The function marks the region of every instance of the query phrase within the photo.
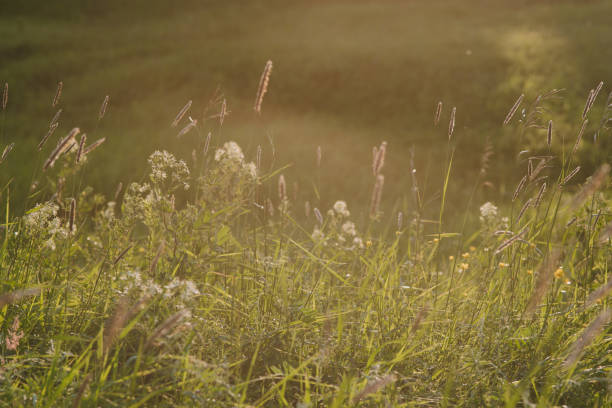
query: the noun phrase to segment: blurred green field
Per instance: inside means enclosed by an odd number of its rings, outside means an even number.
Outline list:
[[[428,195],[434,198],[441,184],[439,160],[445,157],[447,117],[452,106],[457,106],[455,176],[451,183],[452,195],[463,189],[477,171],[487,136],[495,148],[490,175],[494,188],[482,193],[489,196],[510,191],[515,183],[515,139],[500,127],[506,112],[521,92],[529,98],[553,88],[565,88],[564,98],[554,105],[556,134],[573,141],[588,91],[601,80],[606,81],[601,98],[607,95],[612,74],[612,1],[337,1],[182,1],[80,2],[63,0],[54,2],[4,2],[0,7],[0,80],[10,83],[9,107],[1,119],[4,143],[17,142],[1,178],[4,183],[14,176],[13,189],[24,190],[47,151],[37,159],[33,152],[56,110],[51,105],[57,82],[63,80],[62,113],[56,139],[77,125],[93,139],[106,136],[107,142],[88,166],[89,179],[98,190],[113,189],[117,182],[142,179],[149,152],[162,146],[188,159],[190,155],[169,124],[187,100],[195,101],[190,114],[197,119],[219,85],[232,111],[221,129],[210,120],[199,130],[203,135],[212,130],[214,144],[237,139],[251,158],[261,143],[265,160],[272,162],[271,140],[275,146],[274,166],[289,164],[288,182],[299,181],[301,196],[313,197],[311,186],[317,144],[323,147],[322,199],[327,202],[351,196],[353,203],[367,202],[371,190],[370,149],[384,140],[389,141],[385,191],[388,205],[410,189],[406,160],[411,146],[415,145],[417,168]],[[261,72],[268,58],[275,63],[261,118],[253,113],[252,106]],[[606,159],[609,143],[594,147],[590,138],[581,155]],[[107,93],[112,97],[108,114],[100,124],[96,123],[99,106]],[[432,127],[432,113],[438,100],[445,102],[440,128]],[[185,137],[196,138],[194,131]]]

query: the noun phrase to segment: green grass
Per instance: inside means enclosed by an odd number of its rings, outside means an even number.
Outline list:
[[[438,100],[445,101],[444,122],[452,106],[458,106],[457,125],[458,148],[456,164],[463,177],[451,184],[449,193],[461,200],[462,180],[475,176],[487,135],[495,134],[509,106],[521,92],[531,94],[554,88],[566,88],[562,105],[568,112],[581,112],[588,89],[611,77],[612,35],[607,16],[612,12],[610,1],[513,2],[472,0],[468,1],[400,2],[389,1],[273,2],[182,2],[181,7],[163,2],[81,2],[77,8],[71,1],[33,5],[3,4],[0,20],[0,79],[10,82],[12,93],[4,139],[18,142],[14,153],[20,159],[9,164],[19,186],[26,187],[31,168],[29,152],[45,131],[44,120],[55,113],[49,106],[58,80],[64,81],[63,112],[59,134],[79,125],[84,131],[109,138],[101,160],[89,169],[92,182],[100,191],[120,181],[139,179],[146,167],[143,159],[153,148],[170,147],[184,158],[191,154],[185,146],[178,146],[169,124],[186,100],[195,100],[193,114],[198,116],[218,84],[230,101],[231,119],[224,128],[221,136],[238,140],[252,158],[258,144],[268,146],[268,135],[284,146],[279,162],[292,164],[291,176],[305,184],[302,174],[311,166],[317,144],[323,147],[328,172],[321,187],[325,199],[331,205],[331,192],[340,191],[347,196],[368,197],[352,157],[362,157],[372,145],[388,140],[393,163],[400,163],[414,144],[418,168],[440,168],[434,164],[446,159],[433,142],[445,134],[431,128],[431,115]],[[504,158],[516,153],[509,138],[493,138],[496,191],[509,190],[515,181],[504,176],[515,172],[513,162]],[[262,120],[252,117],[251,108],[260,73],[268,58],[276,63]],[[95,128],[97,110],[105,94],[111,94],[111,105],[105,125]],[[584,149],[583,161],[590,160],[591,166],[607,159],[607,148]],[[403,166],[393,164],[387,171],[396,180],[406,173]],[[574,116],[557,126],[569,139]],[[388,184],[388,190],[400,195],[406,185]],[[113,166],[102,166],[112,158]]]
[[[16,2],[0,5],[0,79],[9,82],[8,106],[0,112],[0,147],[16,143],[0,166],[0,406],[167,407],[230,407],[611,406],[610,324],[612,201],[609,173],[611,98],[606,83],[588,114],[589,125],[574,151],[587,91],[610,77],[610,2],[469,2],[332,1],[328,2],[183,2],[181,8],[157,2],[54,2],[27,9]],[[62,154],[52,168],[41,171],[56,142],[77,125],[87,136],[87,145],[104,136],[108,141],[76,163],[76,147]],[[388,140],[381,208],[370,209],[375,179],[371,148]],[[36,147],[56,109],[51,106],[57,80],[63,80],[60,126],[39,153]],[[251,111],[260,74],[268,58],[275,62],[261,116]],[[194,100],[189,114],[199,123],[181,139],[174,137],[189,119],[172,129],[169,124],[187,100]],[[218,83],[231,111],[223,123],[207,117],[221,109],[220,99],[204,111]],[[500,125],[519,94],[526,98],[508,126]],[[458,107],[455,132],[447,137],[451,107]],[[432,124],[436,101],[445,101],[440,124]],[[99,120],[99,106],[107,93],[112,97],[108,112]],[[553,120],[552,145],[547,146],[547,121]],[[316,146],[323,151],[321,166],[316,165]],[[252,171],[261,147],[261,168]]]
[[[400,208],[403,216],[377,211],[370,219],[353,213],[353,199],[330,206],[311,195],[311,213],[304,216],[304,197],[294,198],[290,188],[276,186],[286,169],[280,161],[255,173],[248,159],[241,159],[238,147],[217,136],[208,151],[204,150],[205,134],[200,123],[183,142],[199,151],[189,165],[166,152],[151,154],[149,176],[127,186],[110,201],[86,185],[91,164],[104,150],[100,148],[75,165],[75,149],[63,154],[29,198],[26,212],[12,206],[11,185],[3,189],[4,222],[0,255],[3,293],[0,297],[1,363],[0,404],[7,406],[194,406],[245,407],[282,406],[316,407],[373,406],[609,406],[611,379],[609,324],[611,204],[609,166],[603,165],[586,182],[564,181],[580,156],[569,152],[576,141],[554,138],[551,150],[565,152],[542,168],[535,159],[527,182],[515,198],[482,207],[475,194],[486,180],[486,169],[472,183],[468,201],[460,203],[429,196],[427,182],[447,187],[456,176],[456,140],[447,141],[447,163],[440,163],[442,178],[425,181],[417,171],[410,200],[392,202],[383,195],[383,208]],[[528,134],[516,116],[506,130],[517,139]],[[314,164],[304,176],[318,190],[322,170]],[[537,118],[546,98],[526,110],[526,118]],[[371,173],[360,181],[370,190],[375,177]],[[393,158],[389,156],[381,172],[390,180],[386,171]],[[448,206],[456,206],[452,216],[443,216]],[[593,109],[588,118],[596,117],[601,109]],[[316,218],[314,208],[320,208],[321,220]]]

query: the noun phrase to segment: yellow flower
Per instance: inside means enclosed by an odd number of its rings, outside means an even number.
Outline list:
[[[509,265],[508,263],[500,262],[498,266],[501,268],[508,267]]]
[[[554,276],[556,279],[560,279],[564,277],[564,273],[562,268],[560,267],[554,272]]]
[[[461,262],[460,267],[463,270],[467,270],[469,268],[469,264],[467,263],[462,263]]]
[[[572,284],[571,280],[567,279],[566,278],[565,283],[566,285],[570,285]]]
[[[469,258],[470,255],[469,252],[466,252],[461,255],[462,257],[462,258],[466,259],[464,258]]]
[[[401,234],[401,230],[400,232],[399,230],[395,232],[396,236],[400,236]]]
[[[450,261],[453,261],[454,260],[454,256],[452,255],[450,255],[449,258]]]
[[[526,274],[533,275],[533,270],[532,269],[528,269],[526,272],[528,273]]]
[[[439,239],[438,238],[434,238],[433,241],[433,243],[438,243],[439,241]]]
[[[366,247],[369,248],[372,246],[372,242],[371,240],[367,240],[366,243]]]

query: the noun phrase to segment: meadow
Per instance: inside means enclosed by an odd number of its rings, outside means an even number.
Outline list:
[[[12,96],[4,127],[5,139],[16,143],[13,162],[6,163],[21,198],[26,193],[33,167],[30,156],[57,110],[50,106],[58,81],[64,82],[59,130],[66,133],[75,125],[108,141],[87,178],[96,190],[112,195],[116,183],[138,181],[146,174],[146,158],[154,149],[170,149],[185,159],[191,155],[190,145],[178,143],[168,125],[187,100],[194,100],[193,111],[200,117],[216,90],[227,99],[231,118],[222,128],[221,138],[236,140],[251,157],[259,144],[265,148],[263,161],[292,166],[286,173],[310,195],[312,185],[308,177],[317,145],[322,147],[326,173],[320,192],[327,205],[333,204],[332,191],[355,198],[355,205],[368,201],[369,189],[360,181],[367,176],[367,163],[357,166],[352,158],[368,156],[370,147],[385,139],[390,145],[387,172],[396,182],[387,184],[387,192],[399,199],[409,188],[403,164],[414,146],[416,165],[428,177],[438,180],[446,152],[439,145],[445,133],[432,127],[432,114],[438,101],[444,101],[444,121],[456,105],[458,153],[454,163],[460,174],[449,187],[450,195],[464,201],[463,190],[478,173],[481,156],[489,140],[495,154],[490,177],[496,188],[485,190],[481,200],[496,199],[498,194],[509,194],[517,180],[517,150],[510,133],[501,131],[499,126],[512,102],[522,93],[532,95],[563,87],[562,98],[547,108],[562,112],[556,123],[556,129],[569,137],[590,89],[612,77],[612,30],[609,23],[612,5],[609,1],[410,1],[242,2],[182,1],[179,8],[173,2],[136,0],[131,2],[59,1],[4,2],[0,7],[0,81],[10,82]],[[276,66],[264,117],[254,117],[250,111],[263,64],[271,58]],[[590,132],[580,158],[592,173],[598,163],[609,160],[609,146],[593,146]],[[96,114],[105,95],[110,95],[113,103],[104,123],[97,127]],[[541,134],[531,139],[531,149],[540,148]],[[270,140],[282,146],[272,158]],[[426,183],[432,195],[440,186]]]
[[[610,274],[612,235],[610,144],[612,121],[609,2],[466,2],[470,7],[454,2],[254,2],[247,4],[186,1],[180,9],[161,2],[85,2],[76,7],[66,0],[27,9],[22,3],[3,4],[0,19],[0,163],[0,406],[73,407],[428,407],[432,406],[605,407],[612,405]]]

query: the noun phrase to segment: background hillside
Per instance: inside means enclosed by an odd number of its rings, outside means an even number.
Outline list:
[[[287,180],[300,182],[300,196],[313,196],[311,185],[317,144],[323,148],[322,199],[328,203],[347,195],[367,203],[372,183],[362,183],[370,174],[370,147],[389,141],[385,193],[393,202],[410,190],[407,174],[408,149],[415,147],[416,168],[432,199],[439,193],[442,167],[437,165],[445,156],[446,132],[450,108],[457,106],[455,176],[450,187],[451,197],[457,197],[478,170],[488,136],[493,149],[490,189],[478,193],[488,200],[512,190],[520,177],[512,177],[517,165],[515,135],[500,128],[506,112],[522,92],[530,100],[554,87],[566,90],[547,106],[556,113],[555,137],[574,140],[587,94],[600,81],[612,80],[611,1],[350,1],[182,1],[179,8],[175,2],[151,1],[62,1],[51,2],[3,2],[0,9],[0,80],[10,83],[10,101],[3,127],[3,143],[17,142],[2,183],[8,182],[8,174],[16,175],[15,190],[29,185],[33,167],[41,164],[31,155],[57,109],[50,107],[58,80],[65,83],[60,105],[63,109],[55,139],[77,125],[91,137],[107,137],[107,144],[87,169],[95,189],[110,192],[116,183],[142,179],[148,155],[154,149],[165,147],[188,159],[192,149],[174,137],[178,130],[169,127],[176,113],[189,100],[195,101],[190,114],[198,120],[218,86],[232,111],[220,130],[216,122],[204,125],[213,131],[213,145],[236,139],[244,148],[247,157],[253,159],[257,145],[262,145],[264,161],[272,162],[271,140],[276,145],[274,166],[290,164]],[[252,106],[261,71],[269,58],[275,65],[261,118],[253,114]],[[609,145],[606,137],[594,147],[589,133],[581,153],[583,165],[605,161]],[[106,94],[112,98],[105,122],[97,125],[97,112]],[[433,111],[438,100],[445,102],[439,128],[433,128]],[[545,131],[531,131],[534,150],[544,147]],[[604,99],[610,90],[606,83],[600,97]],[[604,101],[599,100],[593,114],[600,112]],[[593,166],[581,174],[592,174]]]

